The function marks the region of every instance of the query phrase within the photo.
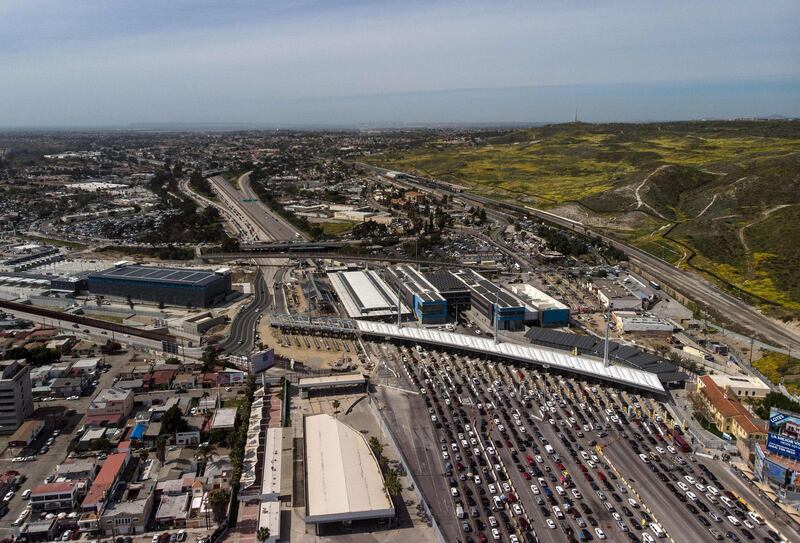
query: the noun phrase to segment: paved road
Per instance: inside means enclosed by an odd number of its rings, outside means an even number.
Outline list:
[[[240,355],[247,355],[253,350],[255,339],[255,329],[258,321],[263,311],[270,307],[272,299],[263,274],[260,267],[253,283],[255,288],[254,299],[239,311],[233,319],[228,337],[221,345],[222,349],[229,354]],[[272,271],[267,271],[270,276],[268,280],[271,284]]]
[[[295,227],[285,219],[276,213],[260,200],[257,194],[252,188],[250,180],[250,173],[248,172],[241,176],[238,181],[241,191],[247,199],[257,199],[256,205],[264,212],[264,225],[273,233],[275,240],[308,240],[309,238],[300,230]]]
[[[250,185],[249,172],[240,177],[238,181],[242,190],[238,190],[221,176],[216,176],[209,179],[215,191],[220,197],[221,203],[227,207],[240,222],[246,222],[249,236],[258,241],[277,241],[300,240],[305,239],[300,231],[270,209],[260,201]]]
[[[722,291],[716,286],[695,274],[678,269],[664,261],[640,249],[623,243],[597,232],[590,230],[579,223],[542,210],[500,202],[484,197],[462,192],[458,194],[446,185],[433,180],[419,178],[423,183],[415,183],[407,179],[398,183],[405,185],[410,185],[422,190],[435,188],[437,192],[443,193],[484,206],[502,214],[504,210],[532,215],[568,230],[574,230],[590,236],[598,236],[627,254],[631,262],[647,270],[658,279],[686,296],[711,308],[727,318],[777,346],[800,345],[800,335],[765,316],[749,305],[733,296]],[[384,174],[391,171],[360,162],[359,165],[371,169],[377,173]]]

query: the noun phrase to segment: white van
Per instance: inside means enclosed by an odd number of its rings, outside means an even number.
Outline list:
[[[659,538],[663,538],[666,537],[666,534],[660,525],[661,524],[655,523],[651,523],[650,528],[655,535],[655,536]]]

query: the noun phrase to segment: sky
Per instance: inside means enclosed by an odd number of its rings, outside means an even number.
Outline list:
[[[781,115],[800,117],[800,4],[796,0],[750,1],[676,0],[668,2],[607,0],[602,2],[530,0],[522,2],[491,1],[227,0],[130,0],[0,0],[0,127],[111,126],[182,123],[238,123],[256,125],[377,125],[459,123],[525,123],[570,121],[576,113],[585,121],[639,121]]]

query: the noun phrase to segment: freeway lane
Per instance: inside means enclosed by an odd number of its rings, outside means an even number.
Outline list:
[[[238,312],[232,322],[228,338],[221,344],[221,348],[229,354],[240,355],[247,355],[253,350],[256,325],[261,313],[271,305],[271,296],[260,267],[254,282],[255,294],[254,299]]]
[[[483,206],[501,214],[508,210],[518,214],[532,215],[544,221],[569,230],[575,230],[590,236],[598,236],[627,254],[630,260],[648,271],[659,280],[692,299],[718,311],[721,315],[747,329],[755,335],[761,336],[769,342],[782,347],[793,344],[800,344],[800,334],[794,332],[765,316],[744,302],[725,292],[703,278],[676,268],[666,262],[635,247],[625,244],[589,229],[579,223],[542,210],[497,201],[470,193],[453,191],[449,186],[433,180],[421,178],[390,181],[403,186],[409,186],[422,190],[435,190],[459,199]],[[355,163],[382,175],[392,171],[363,163]]]
[[[250,181],[250,172],[242,175],[238,180],[240,188],[246,199],[255,199],[255,207],[260,208],[263,213],[260,217],[263,225],[273,236],[277,240],[309,240],[308,236],[294,226],[263,203],[252,188]]]

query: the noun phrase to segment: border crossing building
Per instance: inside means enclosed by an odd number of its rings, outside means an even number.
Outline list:
[[[349,271],[330,273],[329,278],[334,289],[349,317],[360,319],[383,320],[396,320],[398,311],[398,296],[385,281],[373,270],[365,270],[363,271]],[[404,303],[400,303],[400,317],[405,317],[411,314],[409,307]]]
[[[470,269],[463,269],[454,273],[470,290],[472,308],[485,317],[489,323],[495,323],[495,312],[498,330],[518,331],[523,330],[526,319],[527,306],[523,300],[474,271]]]

